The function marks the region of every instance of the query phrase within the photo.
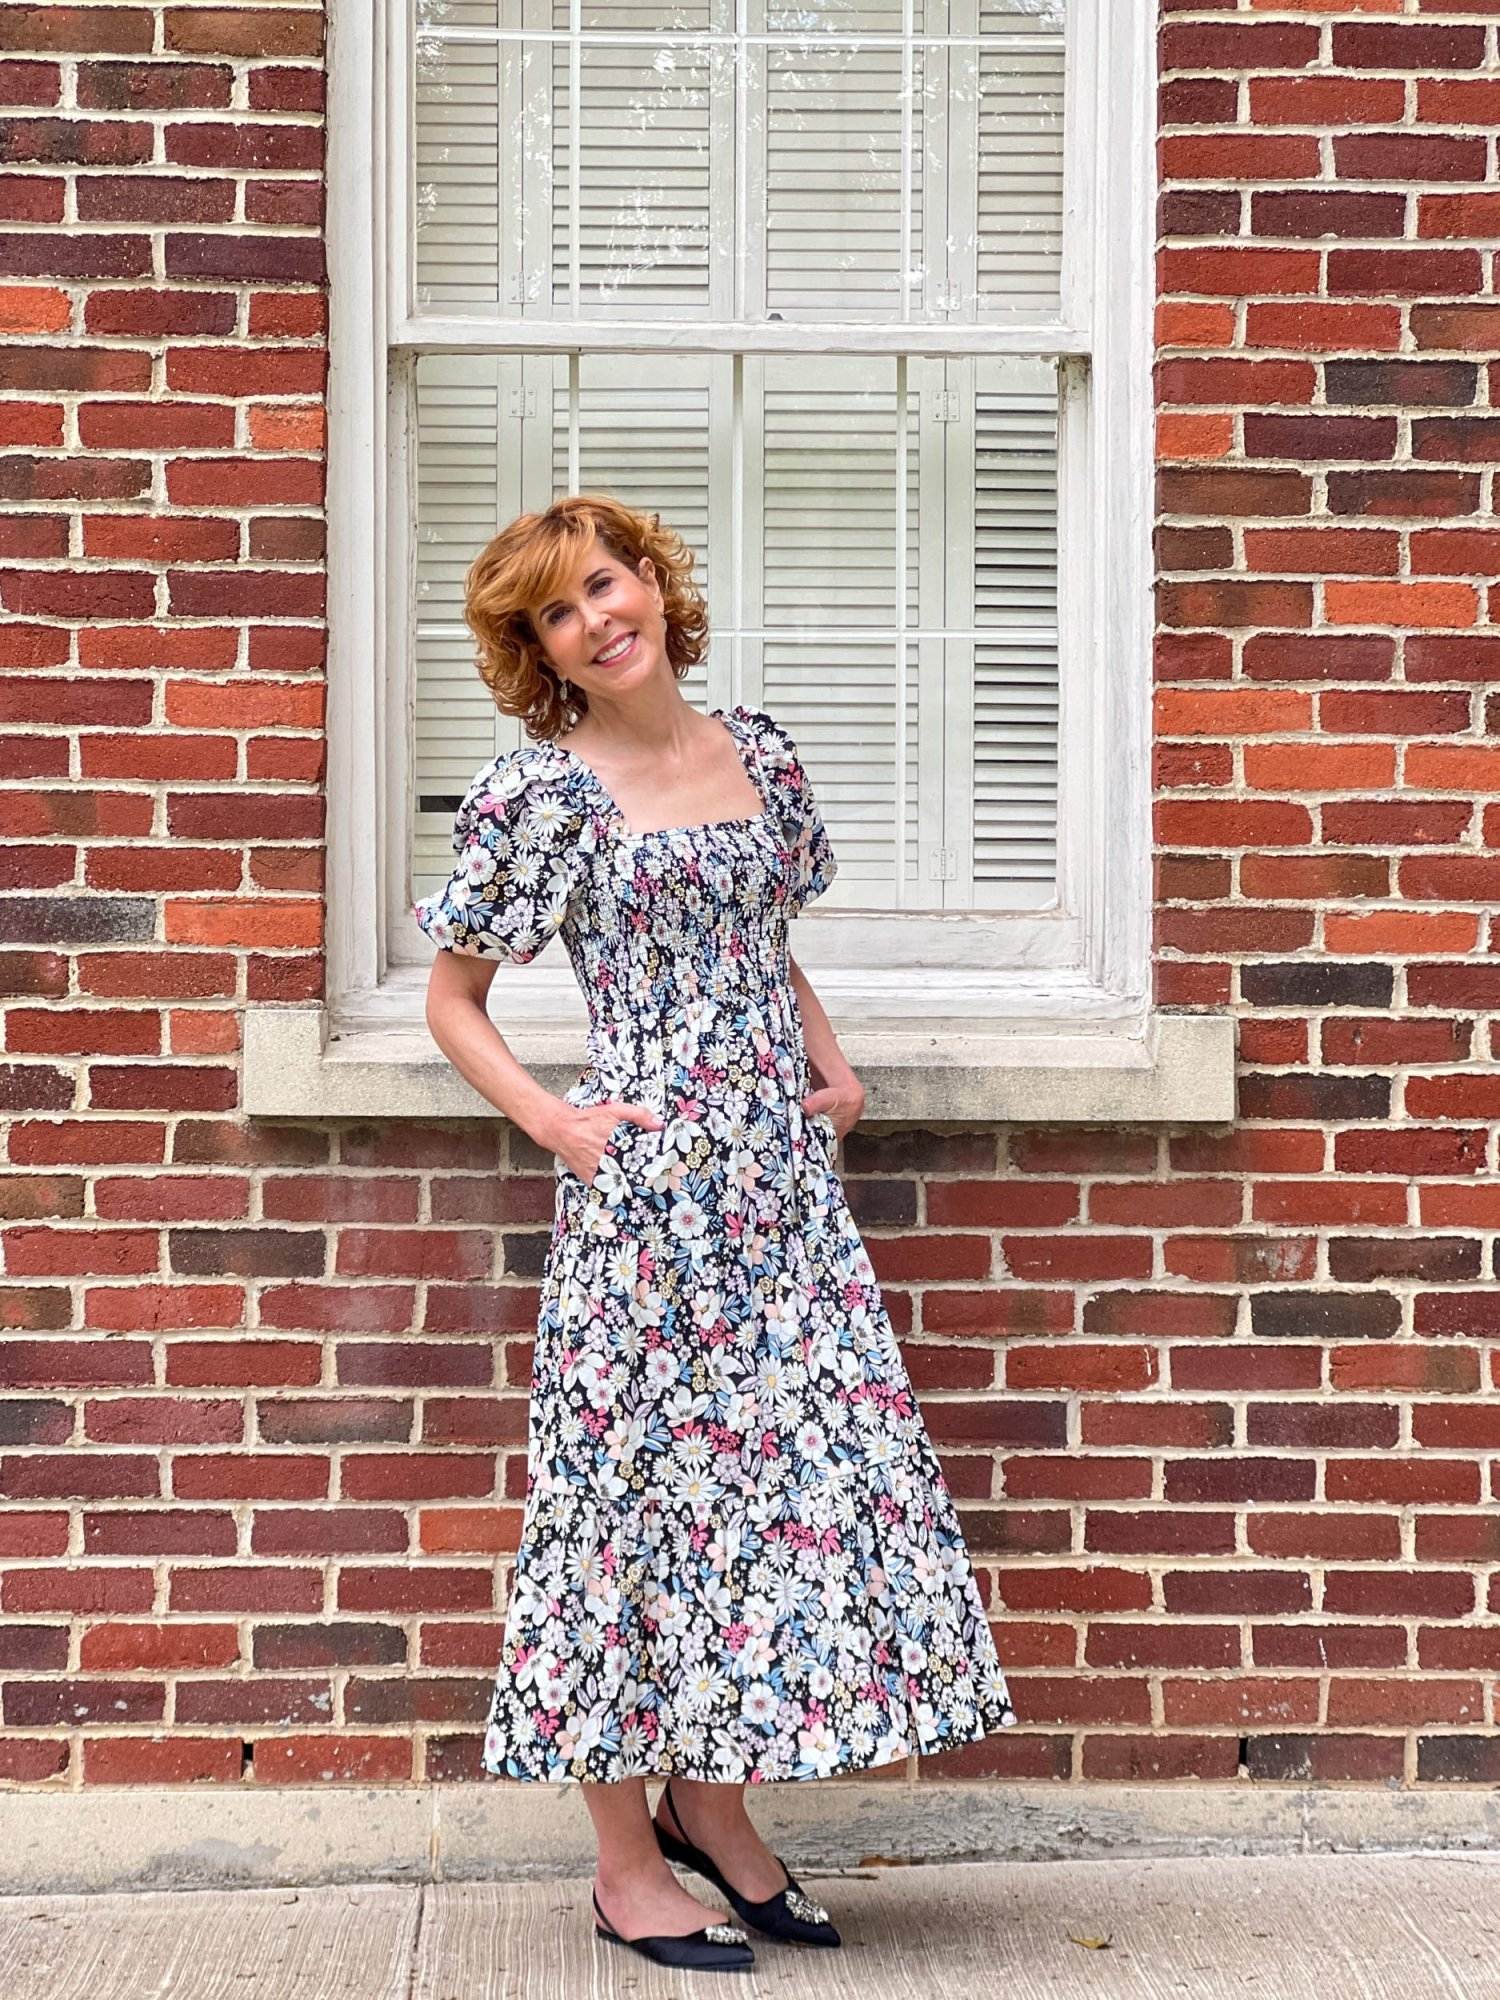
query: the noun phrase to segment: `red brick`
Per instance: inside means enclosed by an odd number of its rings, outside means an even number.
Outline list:
[[[318,11],[277,7],[222,9],[195,6],[190,8],[170,8],[165,11],[163,32],[166,48],[195,54],[237,57],[316,57],[322,50],[322,24]]]
[[[0,101],[9,106],[46,107],[58,102],[61,92],[61,70],[56,62],[0,60]]]
[[[1240,1186],[1227,1180],[1190,1181],[1179,1178],[1159,1183],[1093,1183],[1088,1192],[1088,1213],[1090,1222],[1152,1228],[1231,1224],[1239,1220],[1242,1204]]]
[[[1148,1237],[1093,1234],[1074,1238],[1055,1236],[1003,1237],[1002,1247],[1010,1275],[1031,1282],[1061,1281],[1083,1279],[1139,1279],[1149,1277],[1152,1267],[1152,1247]]]
[[[1235,1518],[1232,1512],[1210,1513],[1202,1509],[1144,1508],[1137,1504],[1122,1509],[1089,1508],[1086,1518],[1085,1545],[1090,1553],[1121,1557],[1184,1556],[1225,1556],[1235,1552]]]
[[[104,290],[90,294],[85,305],[85,324],[91,333],[148,337],[154,336],[228,333],[235,324],[235,300],[232,293],[225,292],[170,290]]]
[[[1181,1346],[1171,1349],[1170,1368],[1174,1389],[1191,1392],[1215,1391],[1227,1393],[1317,1390],[1322,1382],[1321,1351],[1315,1347],[1299,1347],[1279,1342],[1272,1345],[1234,1341],[1203,1348]],[[1230,1438],[1205,1438],[1204,1443],[1229,1443]]]
[[[1478,1466],[1471,1461],[1445,1460],[1424,1457],[1419,1459],[1394,1458],[1379,1460],[1338,1459],[1330,1461],[1325,1471],[1325,1498],[1332,1503],[1353,1502],[1399,1506],[1425,1505],[1448,1506],[1477,1505],[1482,1493]]]
[[[1317,1678],[1270,1678],[1243,1674],[1229,1681],[1168,1679],[1162,1685],[1163,1716],[1169,1727],[1188,1726],[1242,1729],[1250,1726],[1316,1724],[1321,1690]]]
[[[1239,688],[1203,690],[1160,690],[1155,698],[1159,732],[1169,736],[1251,736],[1309,729],[1312,723],[1312,704],[1309,695],[1287,691]]]
[[[0,11],[0,47],[24,50],[57,50],[72,54],[103,52],[146,52],[152,48],[154,21],[149,9],[58,4],[56,0],[47,5],[11,5]]]
[[[1158,1379],[1158,1358],[1154,1349],[1113,1343],[1089,1345],[1072,1341],[1063,1346],[1042,1348],[1012,1347],[1006,1353],[1006,1381],[1009,1388],[1018,1390],[1061,1389],[1072,1391],[1118,1391],[1147,1389]]]
[[[1254,1189],[1252,1211],[1256,1220],[1302,1225],[1363,1222],[1379,1225],[1401,1226],[1408,1220],[1407,1188],[1403,1182],[1340,1181],[1331,1178],[1314,1181],[1281,1180],[1261,1184]]]

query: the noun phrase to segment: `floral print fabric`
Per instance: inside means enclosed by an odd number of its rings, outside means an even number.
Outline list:
[[[560,933],[590,1010],[588,1061],[568,1100],[643,1102],[666,1121],[657,1132],[620,1120],[587,1182],[556,1156],[557,1196],[534,1349],[527,1499],[482,1758],[487,1771],[519,1779],[609,1781],[662,1773],[719,1782],[821,1777],[957,1746],[1015,1721],[955,1512],[917,1406],[878,1285],[835,1167],[833,1121],[801,1109],[811,1078],[788,960],[788,921],[832,881],[838,864],[792,738],[761,710],[718,710],[765,805],[756,815],[635,835],[587,763],[559,744],[527,744],[482,770],[457,813],[453,878],[414,913],[440,947],[527,962]]]

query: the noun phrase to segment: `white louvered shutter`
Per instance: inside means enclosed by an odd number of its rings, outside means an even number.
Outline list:
[[[1064,199],[1063,150],[1065,51],[1062,10],[1058,0],[1036,0],[1033,5],[999,4],[999,0],[963,0],[952,8],[955,33],[979,33],[979,43],[951,47],[946,107],[949,123],[949,233],[953,311],[960,319],[1003,322],[1055,315],[1059,310]]]
[[[923,153],[925,51],[914,51],[910,73],[900,47],[848,41],[831,44],[808,41],[750,46],[745,53],[748,209],[762,223],[745,259],[746,315],[804,322],[903,318],[903,291],[921,280],[925,228]],[[888,10],[857,9],[859,26]]]
[[[561,315],[696,318],[730,315],[732,274],[733,48],[720,44],[695,47],[644,39],[636,43],[583,43],[575,53],[565,40],[552,45],[553,165],[549,292],[554,312]],[[650,29],[649,8],[605,8],[611,28]],[[575,132],[572,111],[575,70],[579,111]],[[559,1],[559,26],[566,26],[568,8]]]
[[[473,639],[461,616],[466,569],[502,521],[517,512],[517,469],[503,450],[506,413],[520,393],[520,360],[468,355],[422,356],[417,372],[415,684],[413,724],[414,802],[414,871],[418,893],[425,894],[450,872],[453,811],[477,769],[508,743],[488,689],[477,674]]]
[[[1050,901],[1055,889],[1058,739],[1057,544],[1057,386],[1051,363],[987,357],[948,364],[960,403],[973,414],[952,438],[950,544],[957,558],[951,573],[974,637],[950,641],[947,701],[950,758],[958,768],[948,789],[952,903],[967,908],[1033,907]]]

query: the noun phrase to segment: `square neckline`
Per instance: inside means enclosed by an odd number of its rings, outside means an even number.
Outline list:
[[[677,825],[637,832],[630,827],[623,809],[589,762],[561,741],[553,739],[553,747],[574,761],[583,771],[612,812],[617,830],[623,838],[635,842],[670,834],[693,833],[720,827],[753,826],[769,820],[772,816],[756,752],[752,743],[748,758],[738,730],[729,721],[730,711],[716,708],[707,712],[709,718],[718,720],[730,738],[738,757],[762,803],[761,809],[754,814]]]

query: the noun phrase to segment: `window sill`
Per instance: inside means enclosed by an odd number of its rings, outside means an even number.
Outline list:
[[[1230,1015],[1150,1014],[1142,1021],[1045,1028],[926,1017],[844,1025],[830,1006],[834,1030],[867,1091],[864,1122],[880,1124],[959,1123],[1223,1123],[1235,1115],[1235,1023]],[[423,1020],[402,1010],[385,1019],[360,1018],[331,1026],[323,1007],[261,1006],[246,1011],[243,1059],[243,1109],[252,1116],[444,1119],[500,1115],[459,1076],[432,1042]],[[576,1081],[584,1059],[584,1028],[553,1021],[507,1021],[506,1044],[546,1087],[560,1094]]]

